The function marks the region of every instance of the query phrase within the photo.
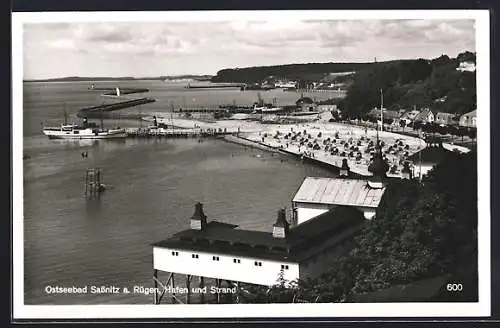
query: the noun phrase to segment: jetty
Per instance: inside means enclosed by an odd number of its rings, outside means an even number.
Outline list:
[[[146,93],[150,91],[149,89],[143,88],[119,88],[120,90],[120,94],[124,95],[138,93]],[[88,88],[88,90],[105,92],[102,94],[107,95],[115,95],[116,88],[102,87],[98,87],[92,86]]]
[[[213,137],[222,136],[234,133],[234,131],[229,131],[226,129],[218,128],[220,129],[205,129],[195,128],[191,129],[173,128],[164,129],[138,128],[125,128],[126,133],[129,138],[154,138],[152,137],[161,138],[192,138]]]
[[[102,114],[102,112],[106,112],[113,111],[136,106],[148,103],[151,103],[157,101],[153,98],[144,97],[142,98],[130,100],[114,103],[104,104],[80,109],[77,113],[77,117],[100,118]]]
[[[117,87],[113,88],[105,87],[97,87],[93,83],[87,90],[105,92],[100,95],[104,97],[120,98],[125,100],[117,102],[102,104],[100,105],[82,108],[77,113],[77,117],[98,118],[102,119],[105,113],[145,104],[155,102],[156,99],[149,97],[144,97],[129,99],[131,98],[123,98],[123,96],[139,93],[146,93],[150,91],[149,89],[141,88],[123,88]]]
[[[190,89],[208,89],[229,88],[234,88],[245,89],[247,85],[244,83],[220,83],[200,84],[194,84],[188,83],[185,87],[185,88]]]

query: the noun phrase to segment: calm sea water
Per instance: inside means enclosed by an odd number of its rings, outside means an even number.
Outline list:
[[[278,209],[290,205],[291,198],[305,176],[335,176],[332,172],[276,155],[216,140],[205,140],[202,144],[192,139],[161,140],[87,141],[49,140],[39,132],[41,122],[60,123],[62,103],[66,102],[70,112],[74,114],[79,107],[95,105],[100,96],[86,90],[88,83],[24,83],[24,155],[29,157],[24,160],[24,280],[26,304],[99,304],[116,303],[123,304],[152,303],[152,296],[140,295],[65,295],[45,293],[45,286],[72,286],[111,285],[122,287],[137,285],[152,287],[152,250],[150,243],[167,238],[171,234],[187,228],[195,201],[203,202],[208,218],[239,225],[243,228],[270,231]],[[155,106],[170,98],[180,99],[195,94],[198,99],[226,100],[237,95],[248,98],[248,94],[232,91],[186,91],[175,85],[169,88],[156,82],[137,83],[141,87],[149,83],[155,97],[159,99]],[[102,168],[103,183],[113,186],[97,200],[88,200],[84,195],[85,169],[92,167]],[[82,158],[81,151],[88,151],[88,158]],[[120,125],[138,125],[131,121]]]

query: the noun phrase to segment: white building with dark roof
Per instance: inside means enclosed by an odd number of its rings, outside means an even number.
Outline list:
[[[157,286],[159,282],[164,288],[174,281],[174,274],[186,275],[189,284],[192,276],[211,278],[233,282],[240,282],[268,286],[276,284],[281,273],[284,279],[290,281],[298,279],[313,278],[324,272],[328,264],[328,258],[335,256],[347,250],[345,243],[353,233],[362,228],[364,221],[363,214],[353,207],[340,206],[325,212],[314,219],[293,227],[286,220],[285,209],[280,210],[272,232],[266,232],[238,229],[237,226],[216,221],[208,221],[201,204],[197,203],[191,221],[190,228],[179,232],[167,239],[153,243],[153,261],[155,286],[158,290],[154,303],[159,303],[159,294],[163,290]],[[158,281],[158,271],[171,273],[169,279],[165,284]]]

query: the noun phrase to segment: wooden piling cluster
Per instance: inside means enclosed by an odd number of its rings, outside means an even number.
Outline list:
[[[98,168],[89,168],[86,170],[85,187],[85,195],[90,196],[95,196],[99,195],[103,188],[103,186],[101,183],[101,177],[102,179],[101,170]]]

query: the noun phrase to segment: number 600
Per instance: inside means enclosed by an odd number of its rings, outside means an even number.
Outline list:
[[[447,291],[462,291],[463,289],[463,285],[461,284],[447,284]]]

